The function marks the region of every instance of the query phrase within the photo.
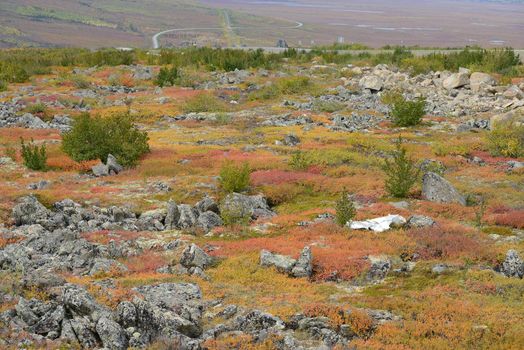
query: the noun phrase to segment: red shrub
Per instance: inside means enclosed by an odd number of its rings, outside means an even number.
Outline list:
[[[496,225],[507,226],[513,227],[519,229],[524,229],[524,208],[519,210],[511,210],[503,213],[497,214],[492,215],[488,220],[492,223]]]
[[[290,183],[308,180],[311,180],[317,177],[318,175],[313,174],[306,172],[300,172],[277,170],[260,170],[252,173],[250,177],[251,184],[255,186],[266,185],[270,184],[275,185],[286,183]]]
[[[486,259],[491,260],[490,254],[488,252],[485,245],[478,236],[476,237],[471,233],[466,230],[461,230],[456,226],[452,228],[435,227],[409,230],[408,235],[416,242],[416,252],[420,255],[422,259],[450,259],[469,258],[473,260],[482,260]]]
[[[220,248],[210,254],[227,257],[245,253],[258,252],[262,249],[266,249],[276,253],[287,255],[296,258],[303,247],[307,245],[311,246],[313,256],[314,274],[315,279],[322,280],[335,275],[341,279],[348,280],[358,276],[368,268],[369,264],[366,256],[384,254],[389,255],[398,254],[400,249],[410,245],[409,241],[398,233],[391,233],[386,236],[380,236],[364,232],[352,232],[349,236],[347,230],[338,226],[331,222],[325,222],[305,227],[293,227],[287,234],[278,236],[253,238],[239,241],[219,241],[213,243]]]
[[[131,257],[127,260],[126,264],[130,272],[135,273],[154,272],[159,268],[168,264],[168,262],[166,258],[163,254],[158,252],[146,251],[143,255]]]
[[[85,239],[91,242],[103,244],[107,245],[110,241],[121,242],[135,240],[140,237],[147,237],[151,235],[143,232],[123,231],[117,231],[101,230],[98,231],[83,233],[82,236]]]

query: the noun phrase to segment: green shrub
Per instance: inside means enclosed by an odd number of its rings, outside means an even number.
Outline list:
[[[223,165],[220,171],[219,182],[223,190],[229,193],[236,192],[240,192],[244,191],[248,188],[249,184],[250,176],[251,171],[248,164],[244,163],[241,165],[236,165],[230,161],[226,161]]]
[[[0,59],[0,80],[10,83],[21,83],[25,82],[29,79],[30,75],[28,74],[26,70],[19,65],[14,63],[4,62]]]
[[[226,113],[218,113],[215,118],[215,123],[219,125],[228,125],[231,121],[231,115],[230,115]]]
[[[524,125],[516,125],[512,122],[508,123],[496,125],[487,136],[487,140],[489,152],[494,156],[513,157],[515,158],[524,156]]]
[[[254,91],[249,94],[249,100],[253,101],[260,100],[268,100],[276,98],[280,96],[281,92],[279,88],[276,84],[269,84],[271,85],[266,85],[264,86],[258,90]]]
[[[186,101],[182,108],[185,113],[189,113],[193,112],[197,113],[206,112],[221,112],[226,110],[226,106],[224,102],[215,96],[209,93],[202,93]]]
[[[304,152],[298,151],[293,153],[288,163],[288,164],[292,169],[297,170],[305,170],[309,168],[311,166],[312,162],[311,158]]]
[[[282,94],[296,94],[303,93],[307,91],[312,87],[312,83],[310,78],[301,76],[294,77],[284,78],[278,81],[277,85]]]
[[[344,190],[341,195],[340,199],[336,203],[336,208],[335,220],[338,225],[344,226],[354,218],[356,214],[356,210],[354,205],[352,201],[349,197],[349,193],[345,190]]]
[[[128,113],[122,113],[103,118],[99,116],[91,117],[89,114],[85,113],[75,120],[72,130],[63,135],[62,147],[65,153],[76,161],[81,161],[99,159],[104,162],[107,160],[108,153],[114,155],[120,163],[122,165],[127,167],[134,166],[140,157],[149,151],[148,140],[148,134],[139,130],[134,126]]]
[[[393,104],[391,110],[391,115],[393,119],[393,123],[397,126],[406,127],[418,125],[425,113],[426,103],[425,99],[421,98],[414,101],[408,101],[403,97],[399,97]]]
[[[81,89],[86,89],[90,87],[92,85],[91,84],[87,79],[86,77],[82,75],[74,74],[75,75],[71,75],[70,80],[76,88]]]
[[[381,103],[388,105],[392,105],[399,101],[403,100],[402,90],[398,89],[392,89],[394,90],[390,90],[383,92],[380,98]]]
[[[43,103],[38,102],[28,106],[27,108],[26,106],[26,111],[33,114],[45,114],[47,111],[47,106]]]
[[[401,198],[406,197],[412,187],[419,178],[420,170],[412,159],[408,157],[406,148],[402,146],[403,141],[401,137],[399,137],[395,145],[396,148],[392,155],[391,159],[385,159],[383,166],[383,170],[386,176],[385,187],[388,194],[394,197]]]
[[[7,91],[8,85],[6,81],[2,80],[0,80],[0,92]]]
[[[46,170],[47,166],[47,155],[46,148],[45,144],[40,147],[34,144],[33,138],[29,144],[26,144],[22,138],[20,139],[21,145],[21,152],[22,158],[26,167],[32,170],[42,171]]]
[[[167,86],[172,86],[176,85],[179,80],[181,79],[181,75],[179,69],[175,66],[170,67],[172,68],[165,67],[161,68],[155,80],[155,84],[158,86],[162,87]]]

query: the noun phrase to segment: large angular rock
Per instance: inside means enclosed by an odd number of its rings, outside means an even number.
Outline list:
[[[83,348],[91,349],[100,346],[99,341],[96,332],[95,328],[90,320],[86,318],[82,317],[76,317],[68,321],[71,327],[72,332],[71,336],[78,341]]]
[[[515,109],[508,112],[495,115],[490,118],[490,128],[494,128],[498,125],[506,125],[512,123],[516,125],[524,125],[524,106]]]
[[[262,217],[270,217],[276,215],[270,209],[264,196],[260,195],[249,196],[237,193],[232,193],[227,196],[221,204],[220,208],[221,214],[227,213],[227,215],[232,215],[236,217],[248,217],[252,219],[256,219]]]
[[[494,85],[496,85],[496,80],[490,75],[486,73],[479,72],[475,72],[471,74],[470,79],[470,86],[472,91],[474,92],[478,92],[482,90],[483,89],[488,88]]]
[[[204,213],[208,211],[210,211],[218,214],[219,213],[219,209],[218,205],[213,198],[206,196],[200,201],[195,205],[195,209],[197,209],[200,213]]]
[[[99,164],[92,166],[91,170],[94,176],[98,177],[107,176],[109,175],[109,167],[101,162]]]
[[[422,190],[422,194],[424,198],[430,201],[440,203],[458,203],[462,205],[466,205],[466,201],[464,197],[458,192],[452,184],[438,174],[431,172],[427,172],[423,177]]]
[[[365,76],[360,79],[359,84],[363,89],[368,89],[374,91],[379,91],[383,88],[384,83],[382,79],[374,75],[367,75],[369,76]]]
[[[186,268],[197,267],[204,269],[211,265],[213,261],[212,257],[211,257],[199,247],[195,244],[191,244],[183,250],[181,261],[180,259],[180,264]]]
[[[26,113],[20,117],[17,124],[23,127],[34,129],[49,129],[50,127],[48,124],[43,121],[38,117],[30,113]]]
[[[106,165],[107,165],[110,174],[117,174],[123,171],[123,167],[119,164],[116,158],[111,154],[110,153],[107,157]]]
[[[178,208],[178,206],[174,201],[170,200],[167,205],[167,211],[165,219],[165,229],[171,230],[176,228],[180,219],[180,212]]]
[[[13,208],[12,213],[13,218],[16,226],[36,224],[40,221],[46,220],[51,216],[51,212],[39,202],[37,198],[31,195],[30,196],[22,197],[17,205]]]
[[[196,224],[199,214],[197,210],[186,204],[183,204],[178,206],[178,211],[180,215],[178,220],[177,227],[184,229],[190,228],[194,226]]]
[[[164,221],[166,217],[166,213],[165,209],[159,209],[147,211],[141,214],[138,220],[137,224],[140,229],[146,231],[160,231],[164,230]]]
[[[123,350],[127,349],[128,345],[128,340],[125,332],[119,324],[111,319],[104,316],[99,319],[96,325],[96,331],[102,342],[104,347],[111,350]]]
[[[371,263],[371,267],[366,276],[368,280],[372,281],[376,281],[384,279],[387,275],[391,268],[391,262],[389,258],[380,256],[376,257],[370,256],[369,259]]]
[[[197,227],[201,228],[206,231],[208,231],[214,228],[215,227],[222,226],[223,222],[220,216],[214,212],[210,211],[209,211],[202,213],[198,218],[196,224]]]
[[[522,99],[524,95],[524,93],[518,86],[514,85],[513,85],[504,91],[503,96],[508,99]]]
[[[78,316],[88,316],[92,315],[95,311],[102,311],[105,309],[96,302],[94,298],[84,289],[77,286],[73,284],[67,284],[64,288],[62,295],[62,302],[66,309]]]
[[[308,247],[304,247],[299,257],[296,262],[295,266],[292,269],[291,274],[295,277],[299,278],[306,277],[311,277],[313,270],[312,260],[313,260],[311,249],[307,246]]]
[[[284,329],[284,323],[278,318],[270,314],[262,312],[258,310],[254,310],[243,316],[239,316],[234,320],[236,328],[243,332],[249,333],[261,331],[271,329]]]
[[[407,227],[412,228],[419,228],[430,227],[434,225],[435,225],[435,221],[431,218],[426,216],[420,215],[413,215],[407,219]]]
[[[264,267],[275,267],[279,271],[284,273],[291,274],[294,267],[297,261],[291,257],[272,253],[266,250],[262,250],[260,253],[260,265]]]
[[[451,75],[443,80],[442,84],[445,89],[449,90],[458,88],[468,84],[469,82],[469,75],[464,72],[460,73],[460,72]]]
[[[524,262],[515,250],[508,250],[505,261],[502,263],[501,271],[505,276],[509,277],[513,277],[524,278]]]

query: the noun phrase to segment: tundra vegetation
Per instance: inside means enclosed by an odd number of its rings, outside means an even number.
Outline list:
[[[511,49],[484,50],[470,47],[455,53],[417,57],[406,47],[382,54],[338,54],[324,47],[305,52],[290,49],[278,54],[259,51],[203,48],[164,49],[152,54],[140,50],[18,49],[0,51],[0,193],[0,348],[63,348],[316,349],[322,346],[337,349],[519,349],[524,342],[524,88],[524,69]],[[45,19],[63,13],[42,13]]]

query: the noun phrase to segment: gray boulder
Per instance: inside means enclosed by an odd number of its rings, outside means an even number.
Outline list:
[[[73,334],[68,334],[68,336],[77,341],[83,348],[87,348],[89,349],[98,347],[100,345],[99,342],[95,327],[94,327],[89,319],[82,317],[76,317],[68,321],[71,327],[71,333]]]
[[[17,124],[23,127],[34,129],[48,129],[50,128],[48,124],[43,121],[38,117],[30,113],[26,113],[20,117]]]
[[[285,328],[283,321],[276,317],[270,314],[262,312],[258,310],[254,310],[243,316],[238,316],[234,321],[236,328],[243,332],[250,333],[258,332],[271,329],[275,329],[280,330]]]
[[[295,266],[292,269],[291,274],[295,277],[299,278],[306,277],[311,277],[313,270],[312,260],[313,260],[312,254],[311,250],[309,246],[304,247],[299,257],[296,262]]]
[[[430,201],[440,203],[458,203],[462,205],[466,205],[466,201],[464,197],[458,192],[452,184],[438,174],[431,172],[427,172],[423,177],[422,190],[422,194],[424,198]]]
[[[505,261],[504,261],[500,270],[505,276],[509,277],[513,277],[524,278],[524,262],[515,250],[508,250]]]
[[[178,206],[178,211],[180,215],[178,220],[177,227],[184,229],[190,228],[196,225],[198,214],[199,214],[197,210],[186,204],[183,204]]]
[[[372,281],[376,281],[383,280],[387,275],[391,268],[391,262],[388,258],[382,257],[369,257],[371,263],[371,267],[366,276],[368,280]]]
[[[260,195],[249,196],[237,193],[233,193],[226,196],[226,197],[221,204],[219,212],[241,218],[246,217],[253,219],[264,217],[271,217],[275,215],[270,209],[264,196]]]
[[[373,75],[368,75],[363,77],[362,77],[359,82],[360,87],[374,91],[380,91],[382,88],[384,84],[383,80],[377,76]]]
[[[117,174],[123,171],[123,167],[119,164],[116,158],[111,154],[110,153],[107,157],[107,159],[106,164],[109,170],[109,174]]]
[[[511,85],[505,92],[504,90],[503,96],[508,99],[522,99],[524,95],[523,91],[517,86],[515,85]]]
[[[17,226],[35,224],[46,220],[50,217],[52,213],[45,207],[40,203],[36,197],[31,195],[29,196],[23,197],[19,200],[19,204],[14,207],[12,211],[12,216]]]
[[[109,171],[109,167],[101,162],[99,164],[92,166],[91,170],[94,176],[95,175],[97,177],[107,176],[110,174]]]
[[[300,145],[300,139],[295,135],[293,134],[289,134],[284,137],[283,144],[287,146],[297,146],[299,143]]]
[[[93,260],[93,264],[88,274],[91,276],[93,276],[110,273],[111,272],[121,272],[119,273],[125,272],[128,270],[126,266],[116,260],[104,258],[96,258]]]
[[[79,316],[88,316],[92,315],[95,311],[102,311],[105,309],[96,302],[94,298],[84,289],[77,286],[73,284],[67,284],[64,288],[62,295],[62,302],[65,307],[68,311],[73,313]]]
[[[311,277],[313,270],[312,261],[313,259],[310,247],[305,246],[301,252],[300,256],[297,260],[287,256],[273,253],[266,250],[261,250],[260,255],[260,265],[264,267],[275,267],[280,272],[288,274],[290,276],[298,278]]]
[[[291,257],[272,253],[266,250],[262,250],[260,253],[260,265],[264,267],[275,267],[279,271],[284,273],[291,274],[294,267],[297,261]]]
[[[196,227],[202,228],[203,230],[208,231],[214,228],[214,227],[218,227],[223,225],[223,222],[220,216],[214,212],[210,211],[209,211],[202,213],[198,218],[196,223]]]
[[[180,219],[180,212],[178,208],[178,206],[174,201],[170,200],[167,205],[167,211],[165,219],[165,229],[169,229],[168,230],[176,228]]]
[[[137,226],[142,230],[147,231],[160,231],[164,230],[164,221],[166,217],[166,213],[165,209],[157,209],[153,210],[147,211],[141,214],[137,222]]]
[[[475,72],[471,74],[470,79],[470,86],[472,91],[474,92],[478,92],[482,90],[484,88],[488,88],[496,84],[496,80],[490,75],[486,73],[479,72]]]
[[[426,216],[420,215],[413,215],[407,219],[407,226],[410,228],[419,228],[430,227],[434,225],[435,221],[431,218]]]
[[[494,128],[498,125],[503,125],[513,123],[516,125],[524,125],[524,106],[523,106],[504,113],[493,115],[490,119],[490,128]]]
[[[211,265],[213,261],[212,257],[211,257],[199,247],[194,244],[192,244],[185,248],[182,254],[182,258],[180,260],[180,264],[186,268],[197,267],[204,269]]]
[[[200,201],[195,205],[195,209],[197,209],[199,213],[204,213],[208,211],[210,211],[218,214],[219,210],[218,205],[213,198],[206,196]]]
[[[468,84],[469,82],[469,75],[465,72],[460,72],[458,73],[452,74],[448,77],[444,79],[442,83],[444,88],[448,90],[455,89],[463,86]]]
[[[128,348],[128,340],[125,332],[119,324],[111,319],[106,317],[101,317],[98,321],[96,325],[96,331],[102,342],[104,347],[111,350],[124,350]]]

